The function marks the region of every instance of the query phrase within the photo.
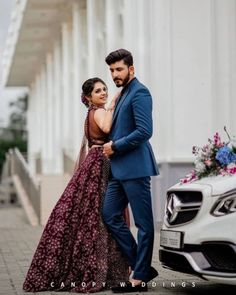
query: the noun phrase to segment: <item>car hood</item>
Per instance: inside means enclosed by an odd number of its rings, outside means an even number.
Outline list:
[[[176,184],[175,186],[171,187],[171,190],[176,189],[186,190],[187,189],[191,190],[191,189],[195,190],[200,189],[204,186],[210,186],[212,191],[212,196],[216,195],[220,195],[233,190],[236,190],[236,174],[234,175],[227,175],[223,176],[219,175],[219,176],[206,177],[188,184]]]

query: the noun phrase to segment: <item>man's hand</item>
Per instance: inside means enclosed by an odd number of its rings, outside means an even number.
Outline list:
[[[111,141],[103,145],[103,154],[107,157],[109,158],[114,152],[111,147],[111,146],[113,142]]]

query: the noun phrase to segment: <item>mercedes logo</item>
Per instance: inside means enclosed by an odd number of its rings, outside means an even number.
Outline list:
[[[173,223],[176,220],[178,213],[181,209],[181,205],[182,205],[181,201],[177,195],[173,193],[172,193],[167,197],[166,210],[166,214],[168,218],[169,222],[169,223]]]

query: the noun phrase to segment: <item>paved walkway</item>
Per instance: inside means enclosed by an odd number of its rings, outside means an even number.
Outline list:
[[[8,295],[35,294],[23,292],[22,287],[23,281],[39,239],[42,232],[42,227],[31,227],[27,221],[23,209],[19,207],[6,207],[4,208],[0,208],[0,295]],[[159,263],[158,256],[159,234],[156,232],[156,236],[153,259],[153,265],[159,270],[159,277],[153,282],[153,286],[150,286],[149,291],[146,295],[157,294],[208,294],[216,294],[216,292],[227,294],[235,294],[236,289],[229,286],[226,286],[211,284],[200,279],[192,276],[163,269]],[[59,294],[64,295],[72,294],[74,293],[62,292],[40,292],[36,294],[51,295]],[[101,295],[111,295],[112,291],[107,291],[105,292],[95,293]]]

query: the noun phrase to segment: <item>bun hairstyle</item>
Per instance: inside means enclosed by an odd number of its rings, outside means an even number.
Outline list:
[[[82,86],[81,100],[84,105],[88,108],[90,106],[90,102],[88,98],[91,97],[91,94],[93,90],[96,83],[99,82],[106,86],[107,87],[104,81],[101,79],[97,77],[93,78],[91,78],[85,81]]]
[[[89,105],[89,101],[86,97],[82,91],[81,97],[81,101],[88,109]]]

